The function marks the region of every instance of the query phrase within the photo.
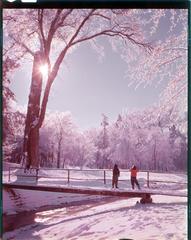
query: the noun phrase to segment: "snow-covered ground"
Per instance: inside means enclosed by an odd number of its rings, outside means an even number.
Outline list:
[[[24,211],[32,211],[33,220],[27,225],[19,228],[15,230],[4,233],[3,239],[10,240],[47,240],[52,239],[59,240],[68,239],[72,240],[83,239],[110,239],[114,240],[122,238],[149,240],[164,240],[162,239],[182,240],[187,239],[187,197],[183,197],[152,195],[154,203],[145,205],[137,204],[138,198],[128,199],[117,197],[107,197],[59,193],[55,193],[23,190],[15,190],[16,196],[11,192],[3,191],[3,212],[8,218],[12,216],[17,220],[16,216],[21,216],[20,213]],[[108,177],[106,186],[103,183],[103,172],[100,173],[93,171],[82,173],[76,170],[75,177],[73,172],[72,176],[76,179],[72,179],[69,186],[76,187],[89,187],[111,189],[110,175],[107,173]],[[58,173],[44,170],[44,176],[51,176],[56,174],[57,179],[53,179],[43,178],[39,179],[39,185],[61,185],[68,186],[67,181],[67,173],[65,180],[63,171],[58,171]],[[186,185],[171,183],[165,184],[160,182],[151,185],[152,189],[158,191],[165,191],[170,190],[174,192],[186,193]],[[171,181],[181,183],[186,182],[186,175],[182,174],[153,174],[152,179]],[[130,189],[130,184],[127,178],[129,173],[123,173],[119,178],[124,180],[119,183],[120,191]],[[146,189],[146,176],[139,174],[142,189]],[[7,181],[7,174],[4,170],[4,181]],[[22,217],[23,221],[27,221],[27,215]],[[50,206],[43,209],[38,209],[43,206]],[[17,179],[12,178],[13,181]]]

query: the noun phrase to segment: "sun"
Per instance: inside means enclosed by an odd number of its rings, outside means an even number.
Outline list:
[[[42,73],[43,78],[47,78],[48,76],[48,65],[46,64],[42,65],[39,67],[39,68],[41,75]]]

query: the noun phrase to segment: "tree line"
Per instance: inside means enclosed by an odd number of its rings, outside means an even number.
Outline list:
[[[53,112],[46,115],[45,121],[40,132],[39,151],[40,167],[60,168],[73,167],[77,166],[81,168],[87,167],[92,168],[112,168],[116,162],[122,168],[127,169],[133,164],[137,165],[140,169],[148,170],[169,171],[185,171],[187,164],[187,142],[186,117],[180,116],[175,117],[176,114],[170,111],[160,115],[156,115],[159,109],[156,106],[143,111],[119,114],[116,121],[110,122],[107,116],[103,115],[100,123],[100,127],[96,128],[92,128],[82,131],[73,123],[72,115],[68,112]],[[18,111],[12,113],[11,120],[12,118],[11,132],[7,132],[4,144],[4,160],[13,162],[22,163],[22,153],[24,126],[26,115]]]

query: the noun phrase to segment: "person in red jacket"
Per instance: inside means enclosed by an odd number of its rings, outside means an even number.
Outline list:
[[[131,174],[131,181],[132,189],[134,189],[134,185],[136,184],[139,190],[140,188],[140,186],[137,180],[137,174],[138,170],[134,164],[130,170]]]

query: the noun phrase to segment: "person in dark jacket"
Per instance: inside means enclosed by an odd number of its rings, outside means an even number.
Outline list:
[[[140,186],[137,180],[137,174],[138,170],[134,164],[130,170],[131,174],[131,181],[132,189],[134,189],[134,185],[136,184],[139,190],[140,188]]]
[[[119,169],[117,165],[118,164],[115,164],[113,170],[112,184],[112,188],[115,188],[113,187],[118,188],[118,180],[120,173]]]

